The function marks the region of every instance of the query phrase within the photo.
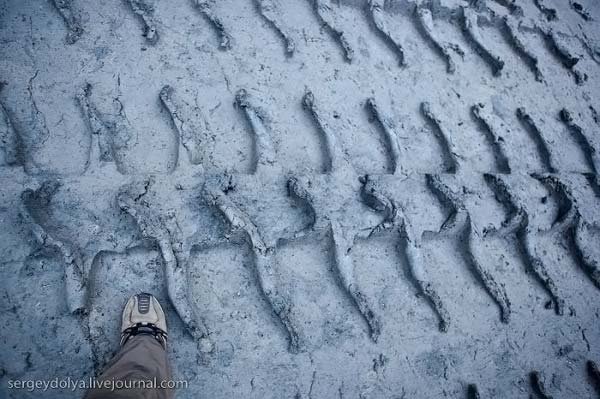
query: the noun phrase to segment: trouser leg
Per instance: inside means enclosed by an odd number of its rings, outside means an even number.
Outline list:
[[[109,363],[103,372],[98,378],[98,383],[108,380],[112,385],[114,381],[122,381],[123,388],[112,390],[106,387],[91,389],[85,394],[85,399],[170,399],[174,397],[174,391],[160,388],[160,381],[171,380],[171,372],[166,351],[156,339],[149,335],[138,335],[130,338]],[[156,381],[157,389],[145,389],[142,384],[135,387],[136,381]]]

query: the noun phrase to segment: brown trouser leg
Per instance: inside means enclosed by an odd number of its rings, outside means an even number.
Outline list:
[[[171,372],[166,351],[156,339],[149,335],[138,335],[130,338],[109,363],[104,371],[98,378],[98,384],[106,381],[118,387],[121,383],[123,388],[111,390],[110,386],[91,389],[85,395],[84,399],[171,399],[175,396],[173,390],[159,388],[161,381],[171,381]],[[156,388],[147,388],[148,384],[140,385],[140,381],[151,381],[152,385],[156,380]]]

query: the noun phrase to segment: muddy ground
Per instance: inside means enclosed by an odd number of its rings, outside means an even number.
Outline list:
[[[599,396],[600,182],[600,8],[595,0],[408,1],[404,0],[126,0],[0,0],[0,217],[0,296],[0,396],[10,398],[76,398],[84,392],[10,390],[9,381],[61,378],[81,379],[96,375],[118,347],[120,310],[130,295],[144,290],[155,294],[166,308],[170,335],[169,350],[176,379],[187,379],[189,386],[177,392],[177,398],[475,398],[590,398]]]

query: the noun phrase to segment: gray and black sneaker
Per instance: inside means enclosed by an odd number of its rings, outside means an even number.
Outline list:
[[[131,297],[125,306],[122,316],[122,324],[121,347],[133,336],[141,334],[151,335],[160,342],[163,347],[166,348],[167,334],[167,328],[165,315],[161,306],[157,299],[153,295],[146,293],[141,293]]]

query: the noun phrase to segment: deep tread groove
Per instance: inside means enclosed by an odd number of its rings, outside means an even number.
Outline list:
[[[314,2],[314,10],[317,17],[324,27],[336,38],[344,53],[345,60],[348,62],[352,62],[355,53],[344,32],[335,27],[331,18],[326,15],[330,12],[333,12],[328,0],[309,0]]]
[[[573,0],[569,0],[569,4],[571,8],[574,11],[583,19],[588,22],[593,20],[589,11],[584,8],[582,4],[578,2]]]
[[[545,265],[542,261],[536,254],[535,248],[531,241],[532,229],[529,225],[529,216],[527,211],[523,204],[510,191],[508,185],[504,182],[500,176],[489,174],[484,174],[484,178],[494,193],[497,201],[503,205],[507,213],[507,217],[502,223],[501,228],[488,230],[485,234],[496,234],[506,239],[515,238],[525,265],[537,278],[551,298],[556,314],[560,315],[564,315],[564,300],[560,297],[555,283],[549,275]]]
[[[431,10],[422,6],[416,8],[415,12],[419,30],[425,38],[433,47],[436,51],[446,62],[446,69],[448,73],[453,74],[456,69],[456,64],[453,58],[453,52],[457,54],[461,57],[464,57],[464,50],[457,44],[442,40],[438,34],[436,33]]]
[[[5,166],[23,166],[23,157],[20,139],[12,123],[8,113],[1,101],[0,104],[0,167]],[[1,81],[0,84],[0,92],[2,92],[4,85]]]
[[[68,32],[66,36],[66,44],[73,44],[78,41],[84,32],[84,30],[81,23],[81,19],[77,12],[73,8],[73,0],[53,0],[53,4],[60,14],[67,28]]]
[[[256,5],[260,14],[284,41],[287,55],[290,56],[295,52],[296,46],[295,42],[288,30],[278,21],[282,18],[279,10],[280,4],[277,0],[255,0]]]
[[[583,231],[592,229],[592,226],[584,220],[577,206],[577,202],[569,188],[555,175],[533,175],[533,177],[543,183],[551,193],[555,194],[558,198],[559,206],[559,213],[552,225],[551,231],[556,231],[566,238],[569,244],[569,248],[575,261],[585,273],[596,287],[600,290],[600,264],[593,256],[589,241],[582,236]]]
[[[600,170],[600,157],[598,153],[598,150],[581,126],[574,121],[573,113],[564,108],[560,112],[560,118],[564,124],[565,124],[580,146],[586,157],[587,163],[595,176]]]
[[[44,222],[47,217],[48,207],[52,198],[60,188],[61,184],[55,180],[46,181],[36,190],[27,189],[21,195],[23,209],[22,216],[31,228],[33,234],[36,240],[41,247],[54,248],[60,253],[64,261],[65,288],[68,308],[72,314],[79,313],[86,309],[86,281],[84,275],[84,267],[82,259],[79,253],[70,247],[69,243],[64,242],[44,229]]]
[[[331,221],[331,238],[333,243],[337,277],[345,291],[350,295],[359,311],[368,325],[371,339],[376,343],[381,333],[381,322],[379,318],[372,309],[368,299],[362,292],[357,284],[357,279],[354,273],[354,266],[350,254],[351,249],[354,241],[354,237],[347,237],[338,222]]]
[[[558,19],[558,15],[556,9],[549,7],[547,7],[544,3],[546,2],[543,0],[534,0],[534,3],[536,6],[545,17],[548,21],[553,21]]]
[[[78,101],[92,134],[92,143],[86,168],[96,168],[100,162],[115,162],[117,170],[122,174],[129,174],[128,168],[123,162],[123,153],[128,147],[133,134],[133,129],[130,124],[125,113],[123,106],[119,99],[114,99],[114,104],[117,108],[117,115],[113,115],[109,116],[101,114],[91,100],[92,86],[88,84],[77,96]],[[94,145],[95,138],[97,138],[98,146]],[[97,147],[100,153],[95,152]]]
[[[91,133],[91,140],[88,158],[86,165],[86,170],[96,168],[101,162],[114,162],[116,149],[114,148],[109,129],[102,122],[96,109],[90,101],[92,86],[88,83],[76,97],[83,114]]]
[[[117,202],[120,209],[131,216],[135,221],[144,237],[151,240],[155,241],[163,260],[168,296],[176,311],[192,337],[198,341],[198,346],[203,341],[210,341],[208,329],[191,304],[189,291],[186,281],[186,270],[189,254],[184,253],[180,229],[173,213],[169,212],[165,215],[158,212],[146,197],[154,182],[149,179],[141,181],[136,181],[121,188],[117,195]]]
[[[300,238],[305,236],[315,229],[318,219],[316,211],[312,206],[314,200],[311,193],[307,191],[306,187],[300,183],[299,179],[295,177],[290,177],[287,182],[288,195],[296,200],[300,202],[310,216],[310,221],[304,229],[296,233],[293,238]]]
[[[344,234],[338,221],[334,218],[328,215],[324,217],[319,213],[314,204],[314,199],[308,187],[297,178],[291,177],[288,182],[288,187],[290,191],[290,195],[302,201],[305,207],[309,209],[314,218],[313,222],[303,231],[298,234],[297,237],[303,237],[314,234],[320,237],[324,233],[328,235],[332,242],[334,248],[335,262],[335,273],[341,287],[349,296],[365,321],[368,326],[371,339],[376,342],[381,333],[381,322],[378,315],[374,312],[367,298],[360,289],[358,282],[354,273],[354,266],[350,254],[353,244],[357,237]],[[328,230],[326,232],[318,230]]]
[[[154,15],[154,0],[127,0],[127,2],[135,14],[139,17],[143,24],[143,35],[148,43],[152,45],[156,44],[159,37],[157,29],[157,26]]]
[[[473,384],[469,384],[467,390],[467,398],[470,399],[481,399],[481,398],[477,385]]]
[[[574,77],[576,84],[581,85],[587,81],[588,77],[586,73],[577,68],[580,58],[570,50],[568,46],[561,37],[562,33],[558,33],[550,29],[540,29],[541,32],[545,40],[547,45],[553,54],[557,57],[560,62]]]
[[[296,234],[296,239],[310,235],[316,235],[322,239],[326,237],[330,239],[334,248],[335,272],[342,289],[348,294],[368,326],[371,339],[376,342],[381,332],[381,323],[379,316],[375,314],[368,299],[361,290],[354,272],[354,267],[350,255],[351,250],[355,240],[360,237],[360,233],[342,231],[339,218],[334,210],[324,214],[316,208],[315,199],[310,188],[312,184],[311,180],[301,179],[291,177],[288,181],[288,189],[290,195],[303,203],[304,206],[314,218],[307,228]],[[352,169],[338,143],[337,135],[322,116],[323,112],[316,103],[312,92],[306,91],[302,102],[305,109],[309,112],[315,125],[323,137],[327,161],[324,171],[326,175],[343,177]]]
[[[216,32],[220,40],[219,47],[224,50],[227,50],[231,48],[231,38],[220,18],[215,14],[212,8],[214,3],[210,0],[192,0],[195,7],[207,20],[212,26]]]
[[[227,196],[220,187],[213,187],[211,183],[206,183],[202,195],[205,201],[210,205],[215,207],[221,212],[233,231],[243,233],[253,252],[259,288],[273,311],[287,331],[289,339],[289,352],[298,353],[301,348],[297,327],[293,321],[292,314],[292,306],[289,302],[278,290],[276,286],[275,267],[275,259],[273,255],[273,248],[268,246],[261,236],[258,228],[243,211],[238,208]]]
[[[510,13],[515,15],[519,17],[523,16],[523,9],[517,4],[517,0],[494,0],[496,3],[508,9]]]
[[[323,137],[327,163],[324,168],[324,173],[331,173],[342,169],[346,164],[344,153],[338,143],[338,139],[327,122],[322,117],[322,112],[315,101],[313,93],[311,91],[307,91],[304,96],[302,102],[304,109],[308,111],[317,129]]]
[[[260,173],[263,169],[271,167],[275,164],[275,150],[273,142],[273,133],[271,127],[271,123],[270,119],[264,110],[251,104],[251,98],[245,89],[240,89],[236,94],[236,105],[243,111],[248,122],[254,134],[255,146],[254,173]]]
[[[600,113],[591,105],[589,105],[589,109],[592,117],[595,123],[599,126],[600,126]]]
[[[384,10],[385,4],[385,0],[368,0],[368,13],[377,31],[394,51],[399,59],[399,66],[403,67],[406,66],[405,53],[402,45],[397,40],[393,38],[392,31],[385,22]]]
[[[549,146],[542,133],[533,119],[524,107],[519,107],[516,112],[517,117],[521,122],[523,126],[536,145],[537,149],[542,161],[544,168],[551,173],[555,173],[556,169],[554,165],[553,157],[550,151]]]
[[[177,159],[177,167],[184,165],[194,166],[200,164],[203,160],[204,148],[210,140],[210,129],[206,120],[202,112],[199,108],[188,103],[182,100],[178,100],[175,94],[175,89],[166,84],[161,90],[159,95],[161,102],[168,113],[178,134],[179,149]],[[186,153],[185,157],[182,152]]]
[[[23,165],[26,173],[30,175],[34,175],[41,174],[41,169],[36,160],[36,153],[41,150],[50,136],[50,132],[48,128],[45,116],[39,109],[34,94],[34,80],[37,78],[39,71],[36,71],[32,77],[28,81],[27,89],[31,111],[24,130],[19,135],[21,145]]]
[[[530,382],[534,393],[541,399],[551,399],[553,398],[548,392],[545,385],[543,377],[539,371],[532,371],[530,374]]]
[[[440,175],[426,175],[427,184],[431,190],[436,196],[442,205],[450,209],[450,215],[439,231],[439,235],[449,235],[457,239],[463,258],[469,266],[472,272],[498,306],[500,310],[500,318],[503,323],[509,323],[511,312],[511,303],[502,284],[498,283],[490,272],[483,268],[475,255],[474,246],[482,247],[478,242],[481,238],[471,220],[471,217],[466,207],[460,197],[441,181]]]
[[[490,110],[485,107],[485,105],[480,103],[475,105],[471,108],[472,112],[475,117],[481,124],[493,151],[497,169],[501,173],[509,174],[511,171],[505,148],[505,143],[502,135],[497,130],[501,125],[498,121],[498,117],[492,114]]]
[[[442,121],[437,117],[432,108],[431,104],[427,102],[423,102],[420,108],[423,115],[430,124],[432,128],[433,133],[437,139],[442,149],[445,166],[445,172],[454,174],[458,172],[459,169],[458,156],[450,135],[444,130]]]
[[[595,361],[589,360],[586,363],[586,368],[588,375],[590,381],[598,395],[600,395],[600,370],[598,366]]]
[[[600,65],[600,48],[595,44],[593,40],[588,37],[585,32],[582,31],[581,33],[583,37],[579,39],[589,56],[595,63]]]
[[[595,196],[600,199],[600,181],[598,175],[588,174],[583,174],[586,179],[589,185],[593,191]]]
[[[400,173],[404,172],[401,163],[403,157],[403,152],[398,139],[398,135],[395,130],[396,128],[393,122],[389,119],[383,116],[374,98],[368,98],[366,104],[370,113],[381,129],[385,140],[391,163],[392,174]]]
[[[519,26],[517,21],[509,16],[505,16],[502,20],[502,25],[505,36],[511,46],[534,74],[537,81],[544,82],[544,78],[539,66],[539,58],[529,49],[528,49],[519,31]]]
[[[372,229],[369,235],[379,234],[384,231],[399,232],[399,249],[403,252],[406,259],[410,278],[417,289],[426,299],[439,320],[438,329],[446,333],[451,323],[451,317],[433,284],[427,277],[427,273],[423,265],[421,238],[414,231],[403,209],[391,199],[386,197],[378,181],[369,176],[365,176],[361,180],[363,184],[362,191],[362,196],[365,203],[374,210],[383,214],[384,218],[380,224]]]
[[[499,56],[492,53],[485,45],[479,29],[478,20],[478,15],[472,10],[466,7],[462,7],[463,19],[463,30],[468,41],[472,44],[476,51],[480,56],[490,67],[494,76],[499,76],[504,67],[505,63]]]

